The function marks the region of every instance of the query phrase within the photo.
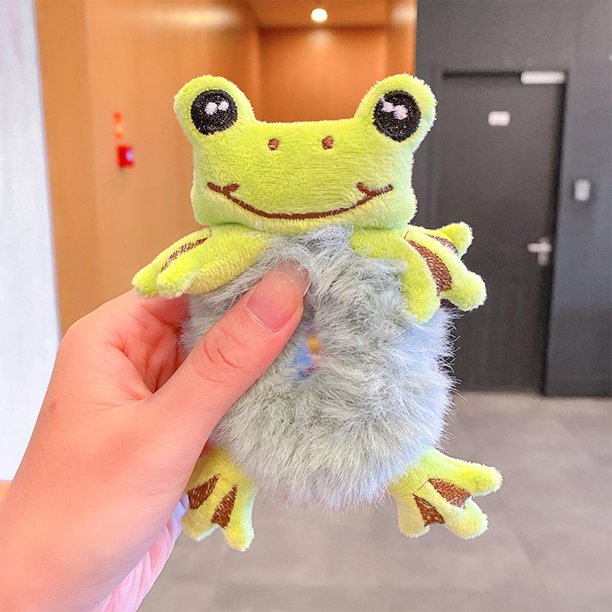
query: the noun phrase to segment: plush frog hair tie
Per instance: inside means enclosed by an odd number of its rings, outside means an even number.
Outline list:
[[[230,547],[245,551],[253,540],[252,507],[258,493],[298,505],[317,504],[333,509],[375,501],[388,491],[397,504],[400,531],[411,538],[422,535],[437,522],[464,539],[484,533],[488,521],[472,498],[497,490],[502,480],[496,469],[447,457],[439,451],[452,383],[443,362],[449,353],[449,329],[453,311],[477,308],[486,298],[482,278],[466,269],[461,259],[473,239],[469,226],[458,222],[433,231],[409,224],[417,209],[411,181],[413,155],[434,121],[436,100],[426,83],[403,73],[383,80],[371,87],[352,118],[333,121],[282,123],[258,122],[247,98],[234,84],[221,77],[205,76],[189,81],[175,97],[175,113],[194,149],[193,210],[203,228],[171,245],[132,279],[142,297],[190,295],[190,315],[182,334],[182,347],[189,352],[201,337],[245,292],[278,263],[291,258],[306,268],[311,278],[303,319],[282,354],[220,421],[211,440],[212,446],[198,462],[186,489],[190,507],[183,520],[183,530],[198,540],[220,527]],[[456,308],[441,307],[442,299]]]

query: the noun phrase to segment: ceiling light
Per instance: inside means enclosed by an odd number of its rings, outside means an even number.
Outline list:
[[[311,10],[311,20],[316,23],[322,23],[326,22],[328,18],[328,14],[325,8],[318,7]]]

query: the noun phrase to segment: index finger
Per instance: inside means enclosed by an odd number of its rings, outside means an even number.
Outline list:
[[[147,298],[139,298],[134,288],[105,303],[81,319],[82,323],[95,323],[95,328],[101,330],[108,329],[119,330],[127,328],[133,330],[135,326],[143,327],[143,331],[160,326],[169,327],[178,331],[182,323],[188,315],[188,296],[184,295],[173,299],[161,297]]]

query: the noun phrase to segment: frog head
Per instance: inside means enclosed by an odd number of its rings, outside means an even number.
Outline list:
[[[270,123],[257,120],[249,101],[236,85],[221,77],[203,76],[190,81],[178,93],[175,99],[175,112],[194,150],[194,183],[192,189],[192,205],[198,222],[211,225],[234,223],[277,234],[297,234],[328,224],[340,224],[355,227],[398,228],[406,225],[416,213],[416,202],[412,188],[413,154],[432,125],[435,114],[435,98],[427,85],[415,77],[401,74],[386,78],[373,86],[362,100],[354,116],[348,119],[286,123]]]

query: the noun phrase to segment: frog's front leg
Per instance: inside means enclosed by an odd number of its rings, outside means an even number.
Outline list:
[[[252,522],[252,509],[256,493],[256,487],[231,460],[229,456],[222,448],[212,448],[197,463],[187,486],[187,495],[190,506],[183,518],[183,531],[196,540],[203,539],[219,527],[223,530],[226,541],[234,549],[244,551],[249,547],[254,537]]]
[[[185,293],[194,294],[206,293],[225,285],[255,262],[264,251],[269,241],[269,235],[243,226],[230,224],[222,226],[205,227],[181,239],[163,251],[149,264],[140,270],[131,281],[140,295],[144,297],[162,296],[172,298],[177,297]]]
[[[430,447],[422,456],[418,463],[410,468],[400,477],[388,486],[389,493],[395,498],[397,506],[399,530],[408,537],[417,537],[428,532],[430,524],[443,524],[454,534],[465,539],[473,538],[483,533],[487,528],[487,518],[471,497],[485,495],[495,491],[501,486],[502,480],[501,474],[494,468],[449,457]]]
[[[485,301],[486,290],[481,277],[468,270],[461,260],[471,241],[471,229],[463,223],[456,223],[434,231],[410,225],[406,230],[368,229],[361,229],[354,232],[351,241],[354,251],[363,256],[398,261],[406,265],[406,269],[399,274],[402,292],[406,300],[407,308],[418,322],[426,322],[431,318],[440,306],[442,299],[446,299],[462,310],[470,310],[479,306]]]

